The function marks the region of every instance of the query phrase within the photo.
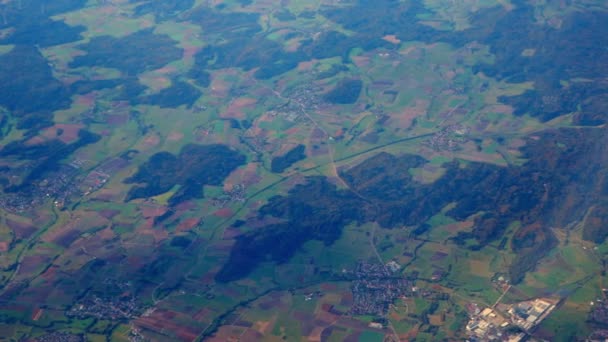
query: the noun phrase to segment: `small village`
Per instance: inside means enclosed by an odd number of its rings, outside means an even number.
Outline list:
[[[0,208],[14,213],[25,212],[43,204],[48,200],[52,200],[55,207],[62,209],[66,204],[85,196],[87,196],[103,187],[114,174],[128,165],[128,161],[121,157],[117,157],[108,159],[96,167],[87,172],[81,172],[90,165],[90,161],[77,158],[65,164],[60,164],[56,170],[47,173],[42,181],[31,184],[18,191],[6,194],[0,198]]]
[[[222,195],[212,198],[211,201],[212,205],[216,207],[223,208],[227,206],[231,203],[237,202],[238,203],[244,203],[246,200],[246,188],[244,184],[235,184],[231,189],[223,191]]]
[[[71,309],[66,312],[66,317],[75,317],[81,319],[91,317],[108,320],[119,320],[133,318],[139,313],[141,308],[134,297],[114,298],[103,298],[96,296],[91,296],[73,306]]]
[[[30,184],[19,191],[8,193],[0,198],[0,207],[10,212],[16,213],[27,211],[42,204],[47,200],[52,199],[58,203],[62,203],[77,191],[72,185],[75,178],[79,174],[79,169],[71,165],[62,165],[56,170],[50,173],[40,182]]]
[[[85,336],[81,334],[73,334],[66,332],[54,332],[52,333],[46,334],[38,337],[33,341],[38,342],[85,342],[86,340]]]
[[[64,313],[68,317],[75,317],[81,319],[92,317],[105,320],[122,320],[132,318],[142,313],[143,309],[137,298],[129,293],[133,291],[131,282],[116,280],[117,279],[106,278],[101,282],[105,289],[103,293],[88,293],[68,310]]]
[[[425,146],[426,145],[437,151],[453,151],[457,149],[462,144],[468,141],[467,135],[471,129],[459,124],[454,124],[448,126],[444,128],[440,131],[436,133],[425,142]]]
[[[412,294],[413,284],[399,275],[400,265],[393,261],[385,265],[377,263],[359,263],[353,274],[355,280],[352,282],[351,287],[354,302],[349,312],[354,315],[369,315],[382,316],[386,315],[391,304],[397,299],[404,296]]]
[[[315,86],[311,83],[308,83],[303,86],[295,89],[286,95],[276,94],[282,99],[287,100],[287,102],[274,108],[267,113],[271,118],[279,116],[290,122],[299,122],[308,120],[306,113],[312,111],[316,111],[323,103],[322,99],[318,95],[318,93],[323,91],[321,87]]]
[[[388,311],[389,305],[393,303],[395,299],[403,295],[401,293],[412,286],[397,273],[392,271],[388,266],[380,263],[360,262],[353,270],[343,269],[342,272],[335,275],[338,278],[351,281],[351,290],[353,297],[353,304],[350,310],[350,314],[357,315],[369,315],[384,316]]]

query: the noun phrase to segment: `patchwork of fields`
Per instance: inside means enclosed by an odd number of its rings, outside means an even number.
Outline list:
[[[608,326],[608,305],[604,293],[608,201],[608,83],[608,5],[596,0],[387,1],[153,0],[0,0],[0,340],[21,341],[199,341],[353,341],[462,340],[471,336],[466,324],[477,308],[499,308],[539,298],[556,298],[556,309],[529,332],[511,325],[503,332],[563,341],[602,337]]]

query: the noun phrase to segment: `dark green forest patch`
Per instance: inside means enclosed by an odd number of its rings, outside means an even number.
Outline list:
[[[351,104],[355,103],[358,99],[360,95],[363,85],[363,81],[356,79],[344,79],[339,82],[331,91],[324,95],[324,99],[329,102],[335,104]]]
[[[5,189],[6,192],[16,192],[25,190],[36,182],[40,180],[50,173],[58,169],[62,161],[64,160],[77,150],[87,145],[95,143],[100,140],[100,136],[94,133],[84,130],[80,130],[78,134],[79,139],[71,144],[66,144],[58,140],[54,140],[44,143],[30,146],[22,141],[16,141],[8,144],[0,150],[0,158],[10,158],[16,160],[31,160],[30,165],[27,170],[27,174],[19,185],[14,185]]]
[[[174,186],[179,185],[179,189],[169,200],[170,205],[175,205],[190,199],[203,197],[203,185],[221,185],[224,179],[234,170],[245,163],[246,157],[225,145],[201,145],[189,144],[184,146],[177,156],[167,152],[160,152],[153,155],[147,162],[140,166],[137,172],[131,177],[124,181],[128,184],[138,183],[143,185],[132,186],[127,196],[126,200],[156,196],[171,190]]]
[[[182,57],[182,50],[176,46],[176,42],[166,35],[158,35],[153,33],[151,29],[145,29],[120,38],[116,38],[109,36],[96,37],[86,44],[79,47],[88,53],[85,55],[76,57],[70,65],[71,68],[84,67],[105,67],[118,69],[128,75],[134,76],[147,70],[151,70],[160,68],[173,61],[178,60]]]
[[[586,103],[577,121],[581,124],[596,124],[605,122],[608,114],[597,115],[600,103],[586,99],[599,96],[606,99],[605,83],[601,81],[608,73],[608,65],[603,61],[608,60],[608,51],[603,47],[608,45],[608,13],[600,12],[574,13],[565,18],[560,29],[535,24],[534,9],[528,6],[519,6],[516,10],[506,13],[500,19],[490,22],[480,16],[478,20],[489,26],[493,25],[493,33],[480,39],[482,43],[490,45],[492,54],[497,57],[492,65],[480,65],[479,70],[490,76],[515,82],[533,81],[536,88],[518,96],[501,98],[503,102],[515,106],[517,114],[529,114],[545,121],[576,111],[580,104]],[[589,82],[565,85],[560,81],[574,78],[598,79],[598,82]],[[533,56],[523,56],[521,52],[532,47],[535,52]]]
[[[300,144],[287,152],[284,155],[273,158],[271,162],[271,171],[275,173],[281,173],[295,163],[302,160],[306,158],[305,149],[304,145]]]
[[[191,9],[195,2],[194,0],[175,0],[171,1],[155,0],[130,0],[131,3],[135,3],[139,4],[135,8],[135,14],[139,16],[147,14],[153,14],[157,19],[164,20],[173,17],[182,12]]]
[[[10,52],[0,55],[0,105],[8,109],[18,119],[17,128],[29,130],[31,135],[35,135],[39,129],[52,125],[52,113],[56,110],[68,107],[71,103],[69,90],[55,78],[46,60],[35,47],[31,46],[20,45],[13,48]]]
[[[444,42],[460,48],[468,43],[476,41],[489,46],[492,54],[496,57],[494,63],[477,65],[476,70],[498,79],[514,83],[533,81],[536,88],[518,96],[500,98],[503,102],[514,106],[518,115],[528,114],[545,121],[576,111],[581,104],[582,112],[574,118],[576,123],[584,125],[597,125],[607,121],[604,99],[608,96],[604,79],[608,72],[608,51],[603,47],[608,45],[608,14],[602,11],[586,12],[576,12],[566,17],[559,29],[536,23],[533,6],[520,1],[514,10],[507,11],[501,6],[481,10],[471,18],[471,28],[464,31],[440,31],[419,23],[419,17],[427,12],[420,2],[397,2],[390,0],[382,0],[373,2],[359,1],[347,9],[330,9],[323,11],[324,16],[356,34],[349,36],[336,32],[328,32],[321,35],[313,47],[303,45],[303,51],[310,49],[315,58],[341,56],[347,61],[348,52],[356,46],[366,50],[382,47],[389,49],[394,48],[379,39],[387,34],[395,34],[401,41]],[[565,85],[559,81],[581,78],[596,80],[583,84]],[[532,56],[523,56],[522,51],[533,48],[536,53]]]
[[[380,47],[389,48],[396,48],[381,38],[388,34],[394,34],[402,41],[421,41],[428,42],[440,40],[445,33],[418,23],[418,17],[428,12],[420,1],[403,2],[388,0],[381,0],[372,2],[359,0],[347,10],[341,9],[329,9],[322,11],[322,15],[339,24],[346,29],[357,33],[348,38],[337,32],[330,34],[326,38],[328,43],[333,41],[332,45],[326,44],[334,56],[345,56],[352,48],[359,47],[367,52]]]
[[[258,22],[259,14],[255,13],[248,13],[238,12],[228,13],[216,11],[205,6],[201,6],[190,12],[187,17],[188,20],[201,25],[207,34],[221,34],[227,39],[235,38],[241,35],[249,35],[250,37],[263,30]]]
[[[276,42],[272,41],[260,36],[252,36],[240,35],[227,42],[221,44],[213,45],[199,52],[196,57],[196,64],[194,69],[197,74],[202,76],[203,84],[205,79],[203,71],[207,69],[211,70],[235,67],[239,67],[245,70],[251,70],[255,68],[259,68],[255,73],[255,77],[259,79],[268,79],[279,75],[295,68],[299,62],[306,60],[306,56],[298,52],[285,52],[282,45]]]
[[[158,93],[153,95],[148,96],[141,101],[144,103],[160,106],[162,108],[175,108],[184,105],[189,108],[195,103],[202,94],[197,88],[186,82],[177,80],[173,82],[173,83],[169,88],[163,89]]]
[[[352,192],[338,189],[322,177],[311,177],[306,184],[294,187],[287,196],[277,196],[270,199],[269,203],[260,209],[259,214],[263,216],[268,215],[284,219],[285,223],[271,225],[262,229],[239,236],[232,250],[229,260],[215,277],[220,282],[226,282],[236,280],[246,276],[260,263],[268,259],[280,263],[288,261],[305,242],[312,240],[319,240],[329,245],[339,238],[345,225],[353,221],[363,221],[365,214],[361,208],[366,204]]]
[[[606,160],[608,156],[606,145],[606,129],[562,129],[543,133],[540,139],[530,138],[523,151],[530,161],[519,167],[503,167],[482,163],[463,163],[456,161],[443,165],[447,170],[444,176],[432,184],[421,184],[414,181],[407,170],[424,164],[425,160],[418,156],[406,155],[399,157],[386,153],[381,153],[342,173],[342,177],[352,190],[338,190],[321,177],[308,178],[308,183],[294,187],[287,196],[276,196],[258,212],[262,216],[271,216],[285,220],[283,224],[276,224],[239,236],[228,261],[217,277],[218,281],[231,281],[245,276],[268,257],[278,263],[287,261],[302,244],[310,240],[320,240],[329,245],[339,237],[343,228],[350,222],[377,222],[384,228],[409,226],[420,227],[450,203],[457,204],[445,214],[461,222],[481,212],[489,213],[477,218],[471,233],[462,233],[455,238],[456,242],[473,239],[478,243],[472,249],[482,248],[489,243],[502,238],[509,224],[518,221],[523,226],[515,235],[511,248],[519,254],[511,268],[512,280],[519,281],[555,244],[555,238],[547,227],[565,225],[584,214],[587,207],[599,199],[588,196],[604,181],[596,176],[608,173],[596,159]],[[604,239],[601,232],[592,239]]]
[[[85,27],[72,27],[60,21],[55,21],[48,19],[26,24],[21,23],[16,27],[15,32],[11,34],[6,38],[0,40],[0,43],[4,44],[27,45],[43,47],[47,47],[57,45],[78,41],[82,39],[81,33],[85,31]]]
[[[608,227],[608,200],[598,204],[592,208],[590,213],[585,219],[583,229],[583,239],[591,241],[598,243],[603,243],[608,235],[608,229],[605,228]]]
[[[76,41],[81,39],[80,33],[84,31],[84,27],[72,27],[60,21],[56,21],[50,18],[56,15],[82,8],[86,5],[87,0],[63,0],[49,1],[27,0],[3,2],[0,6],[0,29],[10,28],[14,30],[12,33],[0,39],[0,44],[9,44],[37,46],[44,47]]]

